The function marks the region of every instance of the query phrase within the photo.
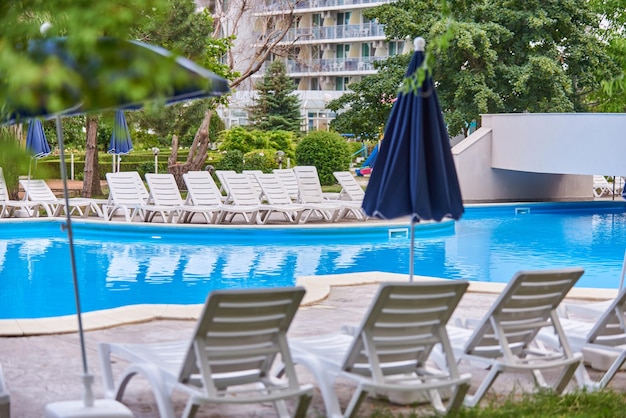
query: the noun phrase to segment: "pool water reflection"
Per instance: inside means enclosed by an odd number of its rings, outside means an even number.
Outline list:
[[[84,312],[143,303],[191,304],[202,303],[210,290],[222,288],[290,286],[300,276],[376,271],[407,274],[408,270],[409,238],[404,224],[360,224],[347,227],[293,228],[214,228],[201,226],[189,228],[142,224],[129,226],[77,221],[74,226],[82,305]],[[469,207],[461,221],[417,226],[415,246],[415,274],[420,275],[505,283],[519,269],[552,268],[581,265],[587,271],[577,286],[584,287],[617,288],[619,282],[626,241],[626,203],[609,202],[601,204],[581,203],[510,205]],[[0,297],[4,302],[0,308],[0,319],[47,317],[75,313],[67,240],[60,228],[60,221],[38,222],[4,222],[0,232]]]

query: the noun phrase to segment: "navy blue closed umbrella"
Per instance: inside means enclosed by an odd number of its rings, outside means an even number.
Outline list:
[[[113,171],[120,171],[120,155],[125,155],[132,151],[133,147],[127,122],[123,111],[118,109],[115,113],[115,118],[113,130],[110,141],[109,147],[107,152],[113,155]],[[117,169],[116,168],[116,156],[118,156]]]
[[[464,211],[461,194],[446,127],[437,97],[432,77],[428,74],[417,91],[400,92],[394,104],[387,122],[376,163],[376,167],[372,172],[365,194],[362,206],[367,215],[385,219],[390,219],[408,216],[411,223],[410,280],[413,276],[414,230],[415,223],[424,220],[440,221],[445,218],[459,219]],[[406,73],[407,78],[413,76],[424,60],[424,40],[418,37],[415,41],[415,51]]]
[[[50,154],[51,150],[44,133],[42,122],[38,119],[34,119],[29,122],[26,141],[26,147],[33,156],[35,158],[41,158]]]

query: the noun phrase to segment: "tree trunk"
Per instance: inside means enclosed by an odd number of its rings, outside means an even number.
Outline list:
[[[82,196],[86,198],[90,198],[94,196],[99,196],[103,194],[102,192],[100,180],[98,156],[97,140],[98,118],[89,115],[86,119],[86,145],[84,173]]]
[[[198,171],[202,170],[207,157],[207,152],[209,141],[209,129],[212,113],[211,111],[207,111],[203,120],[195,136],[188,155],[187,160],[184,164],[177,163],[178,136],[174,135],[172,139],[172,152],[168,160],[168,172],[174,175],[179,189],[186,190],[182,175],[190,171]]]

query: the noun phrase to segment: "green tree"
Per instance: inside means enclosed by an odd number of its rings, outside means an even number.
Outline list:
[[[607,47],[596,34],[601,22],[601,17],[587,0],[553,1],[539,1],[515,0],[506,2],[417,0],[399,0],[367,11],[368,17],[375,18],[385,26],[386,36],[390,39],[412,39],[418,36],[424,37],[434,58],[430,68],[436,82],[438,95],[451,136],[466,131],[467,127],[483,113],[514,112],[577,112],[591,110],[593,93],[599,91],[601,81],[610,79],[618,70],[615,58],[607,51]],[[380,76],[390,78],[392,85],[399,85],[402,79],[391,65],[383,65]],[[358,106],[365,108],[376,102],[362,94],[346,105],[346,109]],[[366,91],[366,79],[351,88]],[[452,34],[450,39],[444,37],[448,33]],[[386,94],[396,94],[393,90]]]
[[[330,185],[335,184],[334,171],[344,171],[349,169],[350,159],[350,150],[344,138],[337,133],[324,131],[314,131],[303,137],[296,147],[296,159],[298,165],[311,165],[316,167],[321,184],[326,185]]]
[[[301,128],[300,101],[298,96],[294,94],[296,87],[292,79],[287,76],[287,71],[285,65],[282,61],[276,60],[269,65],[263,78],[257,83],[256,87],[258,94],[254,101],[253,105],[249,107],[249,120],[252,127],[265,131],[278,130],[283,130],[295,132],[300,132]]]

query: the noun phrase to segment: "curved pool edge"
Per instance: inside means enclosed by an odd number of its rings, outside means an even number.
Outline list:
[[[84,313],[82,314],[84,331],[90,331],[156,320],[197,320],[204,304],[184,305],[162,304],[154,305],[135,305]],[[311,276],[305,276],[297,278],[296,285],[305,287],[306,293],[300,308],[308,308],[327,298],[330,293],[332,287],[367,285],[389,282],[396,282],[408,281],[408,275],[402,274],[373,271],[374,272]],[[78,328],[76,314],[56,317],[33,319],[22,319],[0,320],[0,337],[14,337],[72,333],[77,332]],[[568,293],[567,298],[586,300],[605,300],[613,298],[618,294],[616,289],[574,288]],[[507,284],[501,283],[475,282],[471,281],[467,292],[499,294]],[[414,276],[414,280],[418,281],[437,280],[451,280],[449,279],[425,276]]]

